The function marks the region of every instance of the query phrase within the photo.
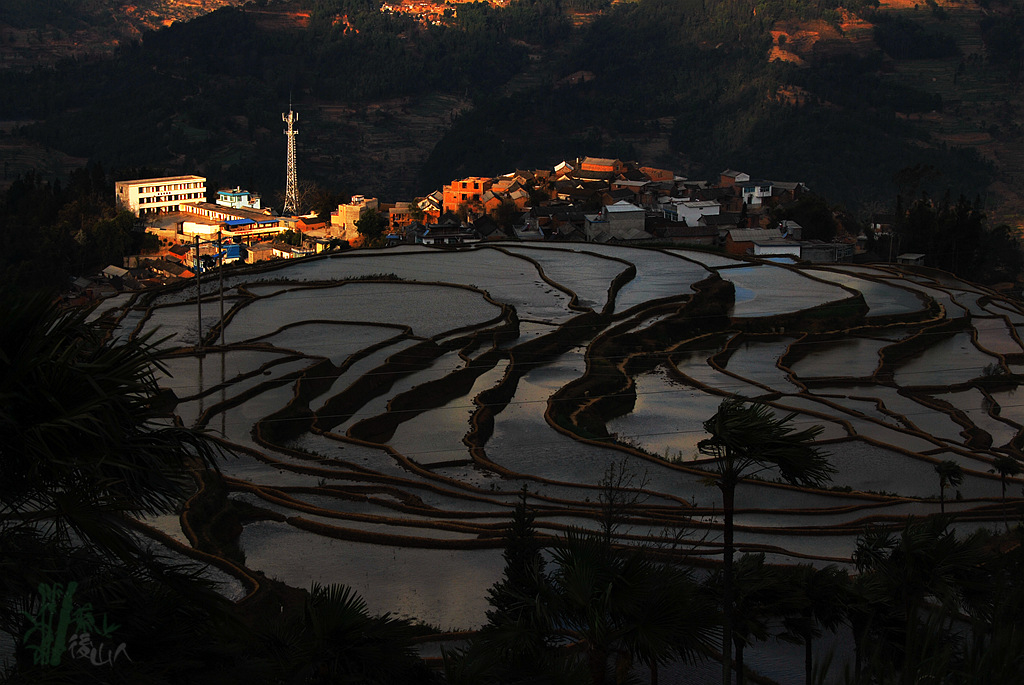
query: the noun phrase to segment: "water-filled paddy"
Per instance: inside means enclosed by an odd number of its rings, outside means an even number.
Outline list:
[[[955,393],[933,394],[936,399],[950,403],[954,408],[963,412],[972,423],[991,437],[993,447],[1002,447],[1011,441],[1017,434],[1018,428],[1007,423],[993,416],[990,412],[996,406],[981,391],[975,388]],[[1016,407],[1010,406],[1006,408],[1012,412]],[[1000,412],[997,416],[1003,416]]]
[[[481,624],[487,605],[485,595],[480,590],[493,584],[500,576],[503,563],[500,549],[474,550],[446,550],[396,547],[342,541],[302,531],[283,523],[259,522],[245,527],[240,541],[250,567],[263,569],[267,575],[299,588],[309,588],[312,583],[342,583],[353,587],[366,601],[370,611],[376,613],[392,612],[402,616],[413,617],[443,629],[476,627]]]
[[[585,254],[568,250],[545,250],[531,249],[525,246],[502,247],[508,251],[526,257],[539,263],[547,277],[576,293],[579,305],[600,311],[607,302],[609,285],[615,277],[627,269],[628,265],[618,261],[590,254]]]
[[[750,262],[725,256],[717,253],[705,252],[697,250],[671,249],[666,249],[665,252],[678,255],[694,261],[707,267],[713,268],[745,265]]]
[[[319,413],[329,399],[343,391],[359,378],[368,373],[374,373],[377,368],[386,362],[389,357],[407,349],[417,343],[413,340],[402,340],[381,348],[354,361],[335,379],[331,386],[314,401],[310,403],[310,408]],[[324,416],[324,419],[328,420],[338,417]]]
[[[691,285],[708,277],[711,273],[700,264],[678,258],[667,251],[643,249],[588,243],[586,244],[572,244],[570,248],[627,260],[636,267],[636,276],[621,288],[615,300],[615,313],[621,313],[633,307],[654,299],[688,294],[692,292]]]
[[[411,326],[415,335],[430,337],[452,329],[482,324],[500,315],[500,309],[487,301],[478,293],[461,288],[394,283],[360,282],[332,288],[298,289],[254,301],[236,314],[227,327],[227,343],[232,343],[263,337],[283,327],[310,319],[336,321],[361,322]]]
[[[172,349],[177,347],[197,345],[198,340],[199,321],[201,318],[203,335],[207,335],[220,319],[219,312],[214,304],[205,303],[199,312],[194,303],[168,306],[153,309],[146,318],[144,326],[145,330],[154,332],[154,340],[159,342],[159,347],[163,349]]]
[[[972,319],[972,324],[977,332],[978,344],[983,350],[997,354],[1020,354],[1024,351],[1018,341],[1011,332],[1011,329],[1003,317],[993,318],[986,318],[976,317]]]
[[[734,317],[763,317],[793,312],[852,297],[852,294],[835,285],[821,282],[782,267],[762,264],[737,268],[723,269],[719,273],[723,279],[733,282],[738,289],[743,288],[748,297],[741,302],[737,301],[733,311]]]
[[[895,375],[895,382],[902,387],[913,386],[951,385],[957,383],[966,382],[982,376],[988,366],[998,362],[997,358],[982,352],[974,345],[969,334],[964,332],[934,342],[920,355],[899,366]]]
[[[641,447],[649,452],[669,458],[688,460],[694,458],[697,453],[697,442],[705,437],[702,423],[716,412],[721,398],[681,384],[671,379],[662,367],[636,378],[636,403],[632,412],[608,421],[607,430],[618,435],[618,439]]]
[[[869,309],[867,316],[880,316],[904,314],[920,311],[925,305],[924,301],[913,292],[900,288],[893,284],[875,281],[839,272],[823,269],[805,269],[804,271],[824,280],[848,286],[860,292],[864,297]]]
[[[878,355],[881,348],[888,344],[888,341],[857,337],[848,337],[840,339],[827,341],[802,341],[797,344],[804,356],[792,364],[792,371],[799,377],[809,378],[818,377],[870,377],[879,365],[880,360]]]
[[[892,279],[902,287],[915,290],[933,299],[942,306],[946,316],[952,318],[959,318],[966,315],[967,310],[956,301],[948,291],[927,285],[927,279],[920,279],[912,275],[906,275],[906,278]]]
[[[346,420],[337,425],[333,430],[340,432],[346,431],[358,422],[386,412],[391,398],[409,390],[419,385],[443,378],[449,374],[465,367],[465,363],[454,351],[443,355],[434,360],[427,368],[404,376],[395,381],[385,392],[368,398],[359,410]]]
[[[777,367],[777,362],[795,339],[785,338],[780,340],[770,342],[748,341],[736,345],[725,366],[728,372],[780,392],[796,392],[800,390],[789,378],[786,372]]]
[[[756,265],[721,255],[685,250],[649,250],[590,244],[508,245],[510,255],[489,247],[463,251],[438,251],[421,248],[358,251],[227,279],[233,303],[246,302],[226,328],[228,342],[249,341],[295,352],[303,357],[264,367],[282,354],[269,350],[209,348],[203,361],[187,356],[169,358],[160,382],[183,398],[176,411],[186,424],[225,398],[240,401],[208,417],[209,429],[280,464],[244,454],[221,463],[234,497],[258,504],[276,487],[298,500],[336,513],[301,513],[298,504],[265,507],[365,534],[376,532],[423,538],[434,544],[465,540],[505,519],[524,484],[542,529],[554,534],[571,525],[593,526],[606,469],[625,467],[644,485],[644,508],[623,533],[659,538],[665,518],[695,521],[686,544],[713,560],[721,534],[721,492],[711,483],[715,464],[695,457],[704,424],[727,395],[773,399],[777,416],[797,411],[794,428],[825,424],[819,443],[836,470],[831,484],[851,493],[787,487],[764,481],[743,481],[737,489],[739,543],[766,547],[774,561],[849,559],[860,526],[872,520],[938,512],[937,460],[954,459],[969,472],[959,492],[946,491],[948,510],[968,513],[1000,498],[999,479],[986,474],[990,450],[967,448],[963,428],[945,411],[899,389],[922,387],[991,436],[993,449],[1008,445],[1024,421],[1024,402],[1008,389],[992,390],[1001,418],[990,415],[987,396],[970,383],[1001,355],[1022,351],[1007,323],[1024,326],[1024,315],[1014,305],[984,299],[968,284],[904,275],[894,268]],[[314,581],[349,583],[366,598],[372,611],[393,611],[446,627],[473,627],[483,622],[486,588],[501,574],[501,550],[453,551],[346,542],[266,520],[245,526],[241,540],[248,567],[302,588]],[[647,456],[579,440],[545,414],[555,393],[585,378],[587,353],[597,331],[607,331],[625,320],[601,316],[612,281],[629,263],[638,270],[613,301],[615,315],[630,309],[635,336],[622,336],[622,360],[636,353],[636,402],[631,411],[605,420],[606,430],[648,452]],[[919,330],[921,323],[858,327],[825,343],[807,342],[796,318],[772,338],[756,337],[776,326],[756,318],[793,313],[853,296],[838,282],[862,293],[872,316],[920,316],[921,294],[941,300],[949,317],[975,314],[968,322],[987,354],[972,343],[971,330],[929,338],[927,348],[897,364],[893,381],[875,377],[882,348]],[[452,340],[456,329],[494,328],[504,303],[520,334],[495,341],[489,334],[463,356],[454,349],[376,389],[336,398],[361,379],[373,380],[390,356],[420,341],[397,338],[406,326],[413,336]],[[715,272],[737,287],[731,309],[737,329],[720,336],[682,323],[666,333],[665,313],[647,306],[662,297],[700,298],[691,285]],[[284,374],[303,371],[322,358],[334,364],[309,392],[311,409],[331,435],[303,432],[268,447],[252,438],[255,422],[283,409],[295,398],[295,382],[279,382]],[[147,328],[160,324],[178,334],[174,347],[194,344],[195,324],[194,289],[158,295]],[[375,448],[341,436],[362,421],[382,416],[396,419]],[[469,358],[495,364],[472,381],[434,385],[466,365]],[[805,392],[776,364],[791,343],[797,352],[793,375],[811,384]],[[565,324],[576,315],[563,288],[576,293],[581,306],[593,310],[585,327]],[[489,408],[475,452],[464,442],[485,400]],[[707,362],[736,334],[738,344],[720,359],[724,372]],[[217,305],[203,302],[203,330],[216,325]],[[401,282],[340,281],[386,274]],[[423,387],[430,388],[429,406],[415,407]],[[474,285],[498,303],[491,303],[479,292],[452,285]],[[770,480],[779,474],[768,468],[758,476]],[[684,457],[679,467],[659,457]],[[760,327],[752,336],[740,328],[748,324]],[[217,285],[203,283],[208,299]],[[391,526],[365,516],[388,517]],[[938,389],[959,382],[955,393]]]
[[[950,293],[956,303],[967,310],[973,316],[985,316],[988,312],[983,308],[979,302],[985,295],[976,291],[970,290],[952,290],[951,288]]]
[[[909,397],[900,394],[897,388],[881,385],[858,385],[838,387],[816,387],[813,391],[814,395],[858,398],[859,405],[849,403],[845,400],[829,397],[834,401],[850,407],[875,419],[894,426],[917,430],[933,437],[958,443],[964,441],[961,432],[963,428],[952,420],[948,414],[920,403]],[[876,409],[873,399],[881,402],[883,410]]]
[[[99,302],[87,318],[88,321],[92,321],[109,314],[116,316],[120,315],[122,309],[128,305],[138,294],[131,292],[125,292],[105,298]]]
[[[759,397],[771,391],[768,389],[746,380],[719,370],[708,363],[708,358],[716,351],[699,350],[679,353],[672,356],[675,366],[681,374],[699,385],[708,387],[725,395],[734,395],[748,397]]]
[[[318,322],[291,325],[278,332],[263,337],[258,341],[288,350],[300,350],[307,355],[324,357],[336,365],[340,365],[350,356],[398,335],[402,330],[390,327]]]
[[[166,373],[158,373],[157,379],[160,387],[173,390],[179,398],[199,394],[219,384],[236,382],[240,376],[256,372],[262,365],[283,357],[279,352],[255,350],[232,350],[222,351],[214,349],[201,356],[192,355],[164,358],[159,362],[166,369]]]

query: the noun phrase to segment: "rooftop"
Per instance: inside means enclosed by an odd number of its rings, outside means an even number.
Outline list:
[[[615,204],[606,206],[605,209],[608,213],[619,213],[643,211],[643,209],[635,205],[623,200],[615,203]]]
[[[782,238],[781,233],[778,229],[737,229],[729,230],[729,235],[733,241],[739,242],[744,241],[763,241]]]
[[[138,185],[163,184],[181,181],[199,181],[205,183],[205,177],[193,175],[184,175],[182,176],[176,176],[144,179],[120,181],[116,183],[126,185]]]
[[[272,217],[264,210],[253,210],[242,208],[233,208],[213,203],[203,202],[196,203],[188,203],[188,205],[196,207],[200,209],[214,211],[227,216],[232,216],[238,219],[246,219],[256,221],[266,221],[271,218],[275,220],[279,218]]]

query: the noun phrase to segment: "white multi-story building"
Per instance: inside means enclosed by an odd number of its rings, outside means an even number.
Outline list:
[[[223,206],[232,208],[261,209],[261,200],[260,196],[241,189],[239,186],[234,189],[220,189],[217,194],[216,204]]]
[[[712,200],[698,201],[691,201],[672,198],[665,198],[659,201],[659,206],[666,218],[676,221],[685,221],[688,226],[695,227],[703,216],[720,216],[721,205],[717,202]]]
[[[765,201],[763,200],[772,198],[772,181],[750,180],[737,185],[742,187],[742,196],[747,205],[761,205]]]
[[[206,178],[194,175],[122,181],[115,182],[115,195],[120,204],[139,216],[150,213],[169,211],[180,211],[183,204],[206,202]]]

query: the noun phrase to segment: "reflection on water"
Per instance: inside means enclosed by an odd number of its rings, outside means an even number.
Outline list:
[[[702,423],[717,411],[721,398],[678,383],[670,379],[663,367],[636,377],[636,403],[632,412],[611,420],[606,424],[609,432],[616,433],[619,440],[634,444],[652,453],[675,459],[688,460],[698,458],[697,442],[705,437]]]
[[[819,278],[851,287],[862,294],[869,309],[867,316],[883,316],[912,313],[922,310],[925,305],[921,298],[909,291],[892,284],[874,281],[846,274],[824,269],[809,269],[805,271]]]
[[[735,317],[762,317],[794,312],[853,296],[841,288],[814,280],[789,269],[766,264],[761,265],[724,269],[718,272],[722,278],[733,282],[737,289],[744,288],[754,295],[749,299],[737,300],[731,314]]]
[[[1019,342],[1011,336],[1010,330],[1005,319],[1001,317],[997,318],[985,318],[976,317],[971,320],[978,337],[978,343],[984,350],[998,354],[1021,354],[1023,350]]]
[[[745,342],[738,346],[729,358],[725,366],[726,370],[733,374],[768,387],[779,392],[792,392],[800,390],[789,378],[787,373],[778,367],[777,363],[794,339],[785,338],[781,340],[769,342]]]
[[[294,587],[307,588],[313,583],[344,583],[354,588],[366,600],[369,610],[374,613],[392,612],[444,629],[464,629],[478,627],[484,622],[487,603],[483,589],[497,581],[504,566],[500,550],[443,550],[393,547],[343,541],[312,534],[294,528],[285,523],[259,522],[246,526],[241,537],[241,545],[249,567],[262,569],[267,575]]]
[[[283,327],[310,319],[345,322],[361,322],[411,326],[414,334],[429,337],[454,329],[486,322],[500,315],[500,309],[487,301],[479,294],[462,288],[375,282],[371,283],[354,283],[336,287],[292,290],[270,297],[257,300],[242,308],[231,320],[225,331],[228,344],[263,337]]]
[[[628,267],[621,262],[593,255],[574,252],[567,250],[533,249],[529,246],[503,246],[501,248],[539,262],[546,276],[577,294],[579,305],[599,311],[605,306],[608,296],[608,284]]]
[[[983,353],[974,346],[969,332],[961,332],[949,338],[932,342],[924,352],[901,365],[896,371],[895,380],[897,384],[904,387],[919,385],[949,385],[969,381],[982,376],[989,365],[998,362],[998,358]]]
[[[806,355],[792,365],[793,372],[799,377],[807,378],[844,376],[849,377],[870,377],[879,365],[879,349],[890,343],[886,341],[855,337],[829,341],[801,341],[798,349]]]
[[[791,371],[811,384],[805,391],[776,366],[789,344],[804,345],[794,318],[774,337],[757,338],[774,323],[749,319],[786,314],[851,297],[837,282],[862,291],[872,315],[917,313],[922,301],[906,287],[938,299],[951,317],[971,313],[979,343],[993,353],[1020,353],[1005,318],[1024,328],[1024,313],[996,300],[983,306],[969,284],[900,276],[896,269],[841,267],[842,272],[742,262],[723,255],[590,245],[509,245],[512,256],[491,247],[464,251],[368,250],[276,268],[247,289],[264,296],[239,309],[226,336],[266,349],[209,349],[205,357],[173,357],[160,381],[181,399],[175,412],[188,425],[204,417],[207,428],[280,464],[245,454],[221,462],[234,497],[281,513],[367,533],[402,533],[433,545],[434,550],[348,542],[299,530],[285,521],[247,524],[240,538],[248,566],[301,588],[313,582],[350,584],[366,598],[373,612],[395,611],[446,628],[478,626],[484,619],[486,589],[502,572],[501,550],[461,551],[439,549],[504,521],[524,484],[542,530],[557,531],[564,525],[593,525],[606,468],[623,466],[644,485],[644,507],[628,525],[633,535],[659,537],[666,521],[692,524],[686,543],[713,559],[722,533],[721,495],[708,476],[715,464],[694,457],[707,420],[726,396],[761,397],[775,401],[776,415],[798,410],[794,426],[825,423],[819,442],[836,469],[833,484],[851,494],[786,487],[770,482],[780,474],[769,468],[737,488],[739,544],[769,545],[771,562],[792,563],[799,552],[818,564],[849,559],[859,527],[874,517],[922,516],[938,511],[936,460],[954,459],[971,472],[946,507],[978,517],[1000,495],[999,480],[984,471],[996,453],[981,446],[967,452],[961,428],[948,412],[930,406],[912,387],[965,383],[937,396],[992,436],[995,447],[1008,444],[1024,421],[1024,402],[1007,389],[993,393],[1002,420],[989,415],[988,396],[968,384],[997,358],[973,346],[970,330],[939,340],[897,366],[894,383],[875,379],[880,350],[925,325],[861,326],[852,334],[806,348]],[[541,265],[548,278],[577,293],[582,306],[601,310],[613,280],[631,261],[638,272],[616,295],[616,313],[635,306],[632,338],[650,347],[614,351],[623,357],[608,360],[635,375],[636,403],[630,412],[607,421],[607,430],[648,453],[625,452],[614,445],[584,442],[552,423],[562,416],[546,413],[554,393],[586,377],[594,328],[568,328],[570,296],[545,281],[526,255]],[[646,305],[666,296],[700,297],[690,287],[712,271],[735,285],[734,323],[750,341],[731,352],[724,374],[707,362],[734,333],[690,340],[691,328],[676,325],[673,312]],[[425,368],[376,381],[385,359],[419,341],[402,340],[371,353],[408,324],[416,335],[434,335],[443,353]],[[300,388],[304,396],[291,409],[305,418],[304,400],[334,434],[300,432],[265,445],[252,436],[255,422],[291,406]],[[781,683],[802,682],[801,648],[770,642],[748,650],[748,664]],[[184,345],[196,332],[196,306],[181,293],[158,294],[149,326],[165,324]],[[478,292],[442,284],[473,285],[514,310],[520,335],[497,343],[487,334],[465,349],[461,325],[477,329],[501,311]],[[417,386],[446,377],[476,359],[496,365],[459,391],[430,398],[439,407],[416,409]],[[384,446],[339,436],[357,422],[385,415],[401,419]],[[326,416],[328,403],[359,379],[370,386],[346,409],[356,415]],[[304,371],[323,357],[345,372],[278,384],[284,374]],[[664,676],[666,681],[717,682],[718,664]],[[308,287],[345,278],[390,273],[405,281]],[[485,438],[474,452],[464,440],[475,424]],[[303,355],[281,365],[271,345]],[[249,275],[232,274],[229,285],[242,294]],[[216,307],[204,304],[203,329],[211,328]],[[626,320],[608,317],[594,327],[608,331]],[[266,503],[280,496],[293,496],[300,504]],[[302,513],[302,505],[326,507],[326,512]],[[674,380],[676,370],[703,390]],[[848,637],[839,637],[838,650],[848,655]],[[465,532],[448,530],[454,521],[469,527]],[[851,438],[841,420],[862,436]],[[478,413],[485,396],[490,412]]]

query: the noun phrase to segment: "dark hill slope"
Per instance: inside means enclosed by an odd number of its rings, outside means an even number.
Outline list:
[[[390,200],[426,192],[457,176],[499,173],[515,167],[540,167],[581,154],[616,156],[674,168],[694,176],[712,176],[728,165],[761,177],[802,181],[844,205],[865,211],[892,206],[897,192],[985,193],[987,210],[1018,223],[1020,214],[1000,196],[1020,145],[1019,99],[1012,62],[993,58],[995,39],[1020,30],[1015,8],[986,10],[966,4],[919,11],[861,6],[847,12],[811,3],[771,3],[647,0],[604,7],[599,3],[521,0],[505,9],[462,4],[451,26],[426,26],[406,17],[380,14],[373,4],[354,0],[322,0],[221,11],[150,34],[103,63],[66,63],[54,70],[0,74],[0,85],[24,96],[0,102],[0,120],[35,123],[8,127],[18,140],[118,167],[136,166],[204,173],[215,183],[245,184],[271,198],[284,182],[284,142],[279,118],[291,96],[300,115],[299,177],[343,193],[367,190]],[[896,185],[897,173],[908,166],[927,170],[914,187]],[[951,64],[960,97],[938,73]],[[300,12],[309,16],[301,22],[286,20]],[[996,29],[982,21],[995,14]],[[585,8],[587,21],[572,21]]]

